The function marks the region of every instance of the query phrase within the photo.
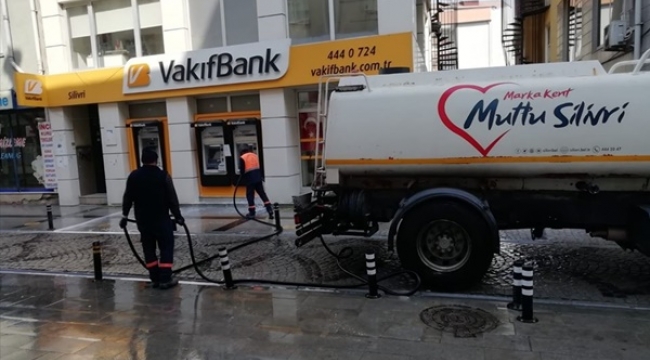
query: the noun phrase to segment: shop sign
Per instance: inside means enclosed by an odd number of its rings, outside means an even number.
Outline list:
[[[1,91],[0,94],[0,110],[6,110],[13,109],[14,107],[14,103],[12,91]]]
[[[50,122],[47,122],[39,122],[38,125],[39,135],[41,147],[41,154],[43,165],[43,175],[42,177],[45,189],[57,189],[56,166],[54,156],[54,146],[53,135]]]
[[[3,137],[5,138],[0,138],[0,148],[4,149],[17,147],[22,148],[24,148],[26,144],[26,138],[23,137],[17,138]]]
[[[6,151],[8,149],[21,148],[25,148],[26,144],[26,138],[23,137],[19,138],[15,138],[5,137],[0,139],[0,149],[4,149],[0,154],[0,160],[12,160],[17,159],[15,160],[21,159],[22,155],[22,151],[15,152],[14,150]]]
[[[276,80],[284,76],[289,68],[290,39],[240,45],[228,47],[197,50],[174,55],[161,55],[130,59],[124,67],[123,86],[124,94],[191,88]]]
[[[43,89],[42,82],[37,79],[25,79],[24,90],[25,96],[25,100],[38,101],[38,102],[43,101],[42,93],[43,95]]]
[[[363,37],[290,46],[290,39],[187,52],[174,55],[165,54],[131,59],[124,67],[95,69],[62,74],[46,75],[15,73],[17,104],[21,106],[48,107],[133,101],[213,94],[317,85],[323,75],[359,72],[369,75],[378,74],[381,68],[394,67],[413,67],[413,33],[403,33]]]

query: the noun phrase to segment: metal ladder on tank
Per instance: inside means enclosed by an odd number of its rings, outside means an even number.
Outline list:
[[[327,118],[329,106],[329,93],[330,83],[346,77],[361,76],[364,78],[366,89],[370,89],[368,78],[364,73],[356,72],[358,73],[347,73],[332,75],[323,75],[319,80],[317,104],[316,135],[316,142],[314,160],[314,177],[311,188],[315,191],[321,190],[325,190],[327,185],[326,180],[326,173],[325,158]],[[337,87],[336,90],[342,90],[342,87]],[[358,88],[358,84],[351,87]],[[322,135],[321,132],[321,123],[322,125]],[[322,155],[321,153],[322,146]]]
[[[643,54],[638,60],[634,60],[620,61],[612,65],[609,70],[607,74],[616,74],[615,70],[619,68],[619,67],[635,65],[634,69],[631,72],[632,75],[636,75],[642,72],[646,72],[650,71],[650,70],[643,70],[644,65],[650,65],[650,49],[649,49],[643,53]]]

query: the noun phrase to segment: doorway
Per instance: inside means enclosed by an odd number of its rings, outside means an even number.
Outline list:
[[[80,194],[80,203],[91,205],[106,204],[106,185],[103,152],[102,147],[101,130],[97,103],[73,109],[79,115],[74,117],[74,122],[77,162],[79,176]]]

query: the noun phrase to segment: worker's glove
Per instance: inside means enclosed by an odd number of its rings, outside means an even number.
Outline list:
[[[121,227],[119,228],[125,229],[127,225],[128,222],[126,217],[123,217],[120,221],[119,226]]]
[[[184,226],[185,222],[184,218],[181,216],[177,216],[179,217],[175,217],[175,222],[180,225],[183,226]]]

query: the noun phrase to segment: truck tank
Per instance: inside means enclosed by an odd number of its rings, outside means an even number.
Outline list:
[[[339,84],[341,88],[364,85],[361,90],[333,92],[329,101],[326,128],[324,159],[329,184],[337,183],[340,175],[401,176],[514,177],[518,178],[566,175],[638,178],[650,177],[650,143],[646,140],[650,131],[650,76],[648,72],[608,74],[597,61],[572,63],[542,64],[436,73],[414,73],[342,78]]]

